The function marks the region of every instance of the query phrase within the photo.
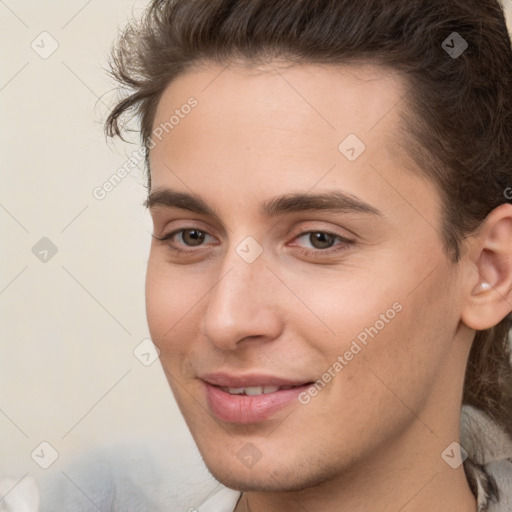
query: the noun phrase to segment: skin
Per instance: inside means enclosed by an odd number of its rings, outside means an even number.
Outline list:
[[[198,195],[218,213],[217,217],[161,205],[150,208],[156,238],[180,229],[198,229],[207,234],[199,247],[179,233],[165,242],[153,238],[147,271],[146,298],[148,325],[173,393],[209,470],[225,486],[245,491],[236,511],[348,510],[352,512],[477,511],[461,465],[453,470],[440,456],[447,446],[458,439],[464,369],[475,330],[497,324],[509,311],[512,238],[511,205],[503,205],[490,214],[478,235],[466,240],[462,260],[456,265],[448,256],[440,235],[442,213],[439,192],[397,145],[401,124],[399,109],[406,85],[399,76],[370,65],[331,67],[315,65],[281,66],[275,61],[256,69],[234,64],[227,68],[210,63],[179,77],[168,86],[158,104],[153,127],[165,121],[192,95],[199,104],[150,150],[152,193],[166,187]],[[403,308],[306,406],[297,402],[264,421],[249,425],[230,424],[217,419],[209,410],[200,376],[206,372],[261,373],[313,382],[319,379],[365,328],[372,326],[397,301]],[[302,211],[268,218],[259,213],[260,203],[277,195],[297,192],[319,193],[338,189],[379,209],[381,216],[360,212]],[[326,231],[354,241],[349,244],[331,241],[340,251],[325,256],[309,233]],[[366,150],[352,163],[337,149],[341,141],[352,132],[365,142]],[[247,264],[235,250],[248,235],[256,239],[264,252],[253,262]],[[261,459],[249,469],[236,455],[249,442],[261,452]],[[477,285],[486,279],[494,288],[482,291]],[[189,252],[176,254],[170,245]]]

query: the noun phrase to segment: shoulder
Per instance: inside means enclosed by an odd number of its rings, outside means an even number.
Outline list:
[[[57,510],[71,510],[75,512],[156,512],[181,512],[189,510],[197,500],[196,496],[207,496],[217,484],[205,469],[199,455],[190,450],[182,449],[174,444],[152,442],[147,444],[121,443],[107,449],[96,449],[87,454],[82,454],[76,457],[69,463],[38,481],[40,492],[40,512],[53,512]]]
[[[473,407],[465,405],[462,409],[461,422],[461,446],[467,454],[467,458],[464,463],[464,467],[468,481],[477,499],[480,512],[509,512],[512,508],[512,438],[505,431],[483,412]]]

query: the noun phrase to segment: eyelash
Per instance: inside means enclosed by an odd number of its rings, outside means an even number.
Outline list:
[[[315,233],[321,233],[335,238],[342,243],[326,249],[306,249],[299,247],[298,252],[303,255],[310,257],[325,257],[348,249],[348,245],[353,245],[354,241],[332,232],[323,230],[310,230],[298,234],[294,240]],[[154,235],[152,237],[164,244],[173,252],[177,254],[182,255],[195,252],[195,249],[180,249],[169,242],[175,235],[190,230],[195,230],[210,236],[212,236],[200,229],[191,227],[187,228],[183,228],[173,231],[161,238]]]

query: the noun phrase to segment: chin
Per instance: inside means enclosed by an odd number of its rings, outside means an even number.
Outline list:
[[[276,492],[295,491],[303,489],[307,487],[296,482],[283,482],[274,478],[267,473],[266,476],[261,474],[255,475],[248,474],[244,477],[234,472],[227,472],[224,470],[217,471],[207,466],[210,472],[215,479],[225,486],[231,489],[244,492]]]
[[[236,464],[222,456],[218,458],[212,455],[203,458],[207,468],[214,478],[228,488],[239,491],[247,492],[251,491],[266,492],[287,492],[304,490],[319,485],[333,475],[327,475],[325,469],[321,468],[306,470],[305,466],[294,461],[285,461],[269,460],[265,463],[259,461],[251,468],[246,468],[236,459]]]

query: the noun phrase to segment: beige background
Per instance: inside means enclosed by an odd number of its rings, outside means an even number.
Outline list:
[[[142,206],[146,191],[141,165],[101,201],[94,198],[91,192],[127,161],[134,147],[106,144],[101,125],[113,86],[103,70],[111,43],[120,25],[147,2],[82,0],[64,1],[0,1],[0,110],[2,117],[0,137],[1,172],[0,205],[1,256],[0,265],[0,476],[44,473],[29,456],[42,440],[50,443],[60,455],[47,472],[62,470],[78,451],[130,441],[145,442],[162,436],[186,451],[195,451],[158,362],[146,367],[132,354],[136,346],[149,335],[146,323],[144,297],[144,282],[152,222]],[[59,251],[44,264],[31,252],[34,245],[43,237],[48,237]],[[37,37],[46,30],[59,44],[54,54],[43,60],[31,47],[32,41],[48,50],[52,43],[48,36]]]
[[[2,245],[0,265],[0,476],[30,473],[39,476],[45,472],[29,456],[42,441],[50,442],[60,456],[47,472],[59,472],[80,452],[125,443],[163,440],[171,448],[165,453],[179,469],[185,459],[193,461],[189,469],[208,479],[175,404],[158,362],[146,368],[132,352],[148,335],[144,307],[144,281],[152,224],[142,205],[146,193],[141,165],[101,201],[94,198],[91,192],[120,167],[136,147],[106,145],[101,124],[111,97],[112,84],[102,68],[116,32],[132,13],[136,15],[146,2],[127,0],[59,0],[0,0],[0,110],[3,121],[0,128],[1,187],[0,192],[0,225]],[[34,245],[43,237],[49,238],[59,251],[44,264],[31,252]],[[49,51],[58,42],[57,51],[43,59],[31,46],[33,40],[39,52]],[[512,1],[507,0],[508,20],[512,28]],[[52,36],[39,36],[44,30]]]

